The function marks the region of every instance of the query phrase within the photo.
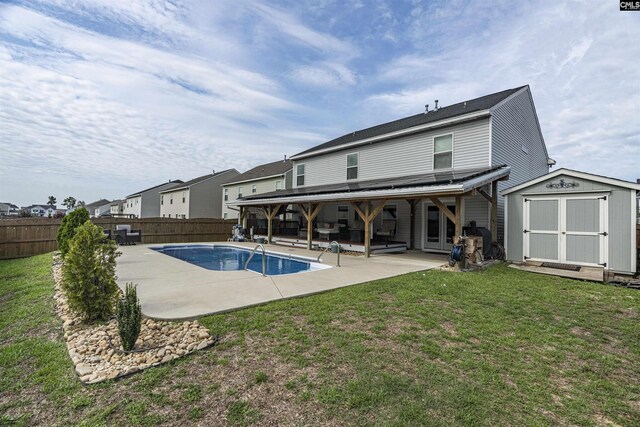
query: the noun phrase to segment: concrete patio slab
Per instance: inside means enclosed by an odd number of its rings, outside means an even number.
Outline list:
[[[150,248],[163,245],[147,245],[123,246],[119,248],[123,255],[117,259],[118,284],[122,289],[129,282],[136,283],[143,313],[147,316],[160,319],[183,319],[232,310],[282,299],[306,295],[412,272],[426,270],[442,265],[446,260],[446,256],[413,251],[400,254],[379,254],[367,259],[362,256],[340,255],[341,267],[336,267],[337,254],[326,253],[321,256],[322,264],[334,267],[320,270],[288,275],[263,276],[251,271],[212,271],[155,251]],[[285,248],[273,245],[265,245],[268,252],[316,259],[320,252],[297,248]],[[244,243],[211,242],[189,244],[219,244],[253,248],[256,244]]]

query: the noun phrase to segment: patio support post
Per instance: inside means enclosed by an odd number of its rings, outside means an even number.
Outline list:
[[[310,250],[312,249],[312,243],[313,221],[319,213],[322,204],[318,204],[314,206],[312,203],[308,203],[306,206],[302,204],[297,205],[300,207],[303,214],[307,222],[307,249]]]
[[[267,241],[270,245],[272,242],[272,222],[275,217],[279,212],[282,205],[280,204],[274,206],[270,205],[263,208],[264,213],[267,218],[268,224],[268,234]]]
[[[370,225],[371,223],[383,209],[385,205],[387,200],[382,200],[380,204],[375,208],[371,212],[371,202],[366,200],[363,212],[358,203],[353,202],[351,203],[357,213],[364,223],[364,233],[365,257],[370,257],[371,244],[370,239]]]
[[[498,202],[497,198],[498,188],[498,184],[497,180],[492,182],[491,205],[491,213],[490,224],[492,237],[492,241],[495,242],[497,241],[497,207]]]
[[[461,214],[462,208],[461,210],[462,204],[462,196],[456,194],[455,199],[455,203],[456,207],[455,218],[454,225],[455,223],[455,233],[454,240],[458,238],[458,237],[462,235],[462,223]]]
[[[408,199],[407,201],[410,206],[410,232],[409,245],[409,249],[415,249],[415,223],[416,207],[419,199]]]

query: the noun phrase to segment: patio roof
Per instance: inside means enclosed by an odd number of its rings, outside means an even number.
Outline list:
[[[494,181],[507,178],[510,172],[510,167],[503,165],[495,167],[445,171],[395,178],[370,180],[351,183],[344,183],[307,187],[302,187],[249,196],[227,203],[236,206],[253,206],[313,202],[348,201],[382,199],[401,199],[448,194],[452,195],[463,194]]]

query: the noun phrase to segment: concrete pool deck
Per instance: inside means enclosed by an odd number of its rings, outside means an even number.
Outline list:
[[[405,253],[372,255],[369,259],[360,256],[340,255],[341,267],[335,267],[337,255],[327,252],[322,257],[322,263],[333,268],[288,275],[264,276],[251,271],[216,271],[208,270],[150,249],[162,244],[119,246],[122,256],[117,259],[118,284],[122,289],[128,281],[136,284],[144,315],[160,319],[183,319],[232,310],[272,301],[301,296],[412,272],[434,268],[446,262],[446,255],[428,254],[419,251],[410,251]],[[320,252],[272,245],[264,245],[268,252],[304,257],[317,258]],[[217,244],[253,248],[253,243],[202,242],[182,245],[205,244]]]

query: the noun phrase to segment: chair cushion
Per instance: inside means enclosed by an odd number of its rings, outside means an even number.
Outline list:
[[[134,232],[130,233],[127,233],[127,236],[138,236],[141,234],[138,232]]]
[[[116,225],[116,230],[124,230],[128,235],[131,231],[131,225],[125,224],[121,224],[123,225]]]

